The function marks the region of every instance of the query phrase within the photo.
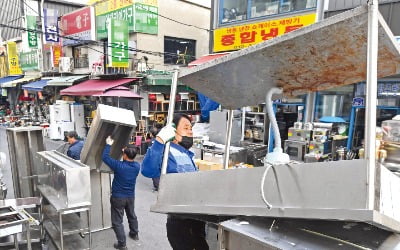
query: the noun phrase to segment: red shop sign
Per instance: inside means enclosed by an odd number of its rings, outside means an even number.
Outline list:
[[[72,12],[61,17],[61,22],[62,28],[64,35],[70,35],[83,32],[86,31],[90,31],[94,22],[92,25],[92,21],[94,12],[92,7],[86,7],[73,12]]]

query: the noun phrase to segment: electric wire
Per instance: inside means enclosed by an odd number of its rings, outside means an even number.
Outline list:
[[[171,56],[176,56],[178,55],[174,53],[164,52],[159,52],[143,50],[138,49],[127,46],[123,46],[121,49],[135,52],[140,53],[156,56],[160,56],[160,57],[164,55]],[[58,35],[58,37],[75,41],[91,43],[95,44],[99,46],[103,46],[112,47],[119,46],[119,44],[100,41],[92,41],[90,40],[86,41],[84,40],[71,37],[64,36],[62,35]],[[0,27],[10,28],[11,29],[15,29],[28,32],[33,32],[39,34],[43,34],[45,33],[41,30],[33,29],[18,27],[10,25],[0,23]],[[185,56],[192,59],[196,59],[196,56],[187,55]],[[135,58],[123,57],[117,57],[115,58],[128,59],[133,59]],[[97,51],[105,55],[107,54],[103,52]]]
[[[158,12],[154,12],[146,9],[138,5],[135,6],[137,6],[143,10],[145,10],[152,14],[156,15],[163,18],[177,23],[183,25],[190,27],[196,28],[201,30],[209,32],[213,30],[205,28],[204,28],[194,25],[189,24],[173,19],[160,14]],[[101,3],[108,1],[109,0],[105,0],[97,2],[96,2],[90,5],[91,6],[95,6]]]
[[[262,177],[261,182],[261,188],[260,186],[261,195],[262,199],[266,205],[268,209],[270,209],[272,208],[272,204],[267,200],[265,194],[264,189],[266,177],[270,169],[273,168],[273,165],[268,165],[265,170]]]

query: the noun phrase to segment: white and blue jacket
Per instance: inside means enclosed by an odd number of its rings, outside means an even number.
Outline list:
[[[194,172],[198,170],[196,166],[193,161],[194,153],[184,148],[178,144],[170,143],[170,150],[168,160],[167,169],[167,173],[175,173]],[[155,178],[160,176],[161,172],[161,168],[163,156],[163,153],[165,145],[155,140],[153,144],[147,151],[141,167],[141,173],[146,177],[151,178]]]

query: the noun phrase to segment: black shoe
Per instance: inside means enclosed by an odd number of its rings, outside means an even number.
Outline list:
[[[125,244],[124,246],[123,246],[118,243],[114,243],[114,248],[120,250],[127,250],[128,249]]]
[[[134,240],[137,241],[139,240],[138,233],[129,233],[129,237]]]

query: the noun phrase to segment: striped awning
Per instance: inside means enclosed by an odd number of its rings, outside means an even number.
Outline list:
[[[15,87],[19,84],[27,83],[30,82],[35,81],[41,78],[41,76],[39,75],[35,75],[31,76],[26,76],[22,78],[15,80],[4,83],[2,85],[3,88],[8,88]]]
[[[82,81],[87,79],[89,77],[86,75],[72,75],[70,76],[64,76],[55,78],[47,82],[47,86],[72,86],[74,83]]]

